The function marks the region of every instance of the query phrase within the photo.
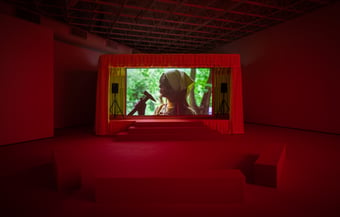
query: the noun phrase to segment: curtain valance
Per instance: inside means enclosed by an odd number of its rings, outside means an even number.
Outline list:
[[[124,54],[114,55],[110,55],[103,55],[100,57],[100,61],[114,67],[174,67],[172,66],[181,67],[240,67],[240,58],[238,54],[131,54]]]

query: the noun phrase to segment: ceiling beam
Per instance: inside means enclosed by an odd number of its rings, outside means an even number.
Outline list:
[[[203,50],[201,49],[197,49],[190,47],[181,47],[177,46],[169,48],[167,47],[169,46],[165,46],[162,44],[154,45],[156,44],[149,44],[147,40],[145,43],[147,44],[140,44],[145,41],[139,41],[137,42],[142,42],[136,45],[135,46],[135,41],[130,39],[111,38],[111,39],[115,39],[117,41],[124,41],[123,43],[129,46],[131,46],[139,50],[144,50],[148,52],[158,51],[158,52],[162,51],[166,51],[166,53],[172,53],[177,52],[175,53],[186,51],[186,52],[190,51],[190,52],[194,51],[195,52],[199,52]]]
[[[135,47],[146,47],[147,45],[147,48],[156,49],[154,48],[166,49],[169,47],[162,44],[157,45],[153,44],[146,43],[148,44],[140,44]],[[192,47],[172,47],[171,50],[201,50],[199,49],[192,49]],[[129,43],[128,41],[128,44],[132,44],[134,43]],[[142,42],[141,40],[140,42]]]
[[[163,20],[163,22],[171,23],[180,24],[191,26],[198,26],[201,24],[196,23],[179,21],[173,20]],[[214,29],[227,30],[237,30],[237,28],[226,27],[222,26],[210,25],[206,25],[205,27]],[[154,21],[160,21],[163,19],[151,17],[139,17],[139,19]],[[72,8],[69,9],[75,11],[86,12],[91,13],[92,11],[88,9]],[[96,11],[96,13],[109,15],[113,15],[112,14],[111,12],[101,11]],[[45,7],[60,8],[62,8],[59,6],[42,4],[41,6]],[[136,16],[126,14],[122,14],[119,16],[129,18],[133,18]],[[241,30],[240,31],[248,32],[252,32],[254,31],[245,30]],[[56,14],[52,15],[55,16],[60,16],[62,15]],[[133,22],[130,23],[133,24]]]
[[[130,22],[116,21],[116,24],[128,25],[131,26],[136,26],[150,28],[154,28],[154,26],[149,24],[145,24],[137,23]],[[160,29],[173,30],[185,32],[192,32],[192,30],[183,28],[172,27],[166,26],[159,26],[156,28]],[[199,33],[213,35],[223,35],[223,33],[217,33],[206,31],[196,31],[194,32]],[[70,17],[70,18],[80,20],[89,20],[90,18],[71,16]],[[110,24],[111,20],[95,18],[94,20],[102,22],[106,22]],[[248,31],[246,32],[250,32],[252,31]]]
[[[258,14],[243,12],[232,10],[228,10],[221,8],[217,8],[208,6],[204,6],[195,4],[187,3],[182,3],[183,6],[208,10],[219,12],[222,12],[234,14],[243,15],[255,17],[259,17],[267,19],[274,20],[282,21],[282,19],[273,17],[270,17]],[[155,0],[158,2],[173,4],[175,4],[178,2],[171,0]],[[315,0],[317,1],[319,0]]]
[[[187,33],[186,34],[186,35],[193,34],[194,31],[198,31],[201,27],[201,24],[192,29],[189,30],[192,30]],[[213,1],[208,1],[208,3],[203,6],[206,6],[207,7],[215,2],[217,0],[211,0]],[[186,20],[185,18],[184,22],[188,22],[189,21],[191,17],[186,17]],[[199,11],[203,11],[204,7],[200,8],[199,7]],[[176,27],[178,28],[182,25],[178,25]],[[200,13],[196,11],[196,15],[198,13]],[[172,47],[171,44],[170,47]]]
[[[330,2],[326,0],[307,0],[310,2],[322,4],[327,4]]]
[[[95,12],[97,9],[99,5],[97,3],[93,8],[91,13],[91,17],[90,21],[89,30],[92,31],[96,21],[94,20],[97,14]]]
[[[242,2],[246,4],[253,5],[261,7],[276,9],[281,11],[285,11],[292,12],[299,14],[303,13],[304,12],[299,10],[293,9],[291,9],[286,7],[282,7],[274,5],[262,3],[261,2],[251,1],[236,0],[232,0],[232,1],[237,2]]]
[[[106,29],[118,30],[125,31],[133,32],[148,33],[154,34],[171,36],[184,37],[190,38],[205,39],[213,40],[216,38],[210,37],[199,36],[193,35],[179,34],[163,32],[160,32],[145,30],[131,29],[127,28],[115,27],[111,27],[96,25],[92,25],[95,27]],[[84,26],[88,26],[88,24],[78,23],[72,22],[71,25]],[[229,40],[223,39],[218,39],[221,41],[229,42]],[[131,34],[127,32],[126,35],[127,35]],[[116,34],[112,32],[111,32],[110,34]],[[143,35],[143,37],[148,37],[145,35]]]
[[[75,7],[76,5],[79,1],[80,0],[67,0],[67,6],[70,7]]]
[[[114,32],[110,34],[113,35],[117,35],[125,37],[133,37],[140,38],[140,37],[153,39],[160,40],[170,41],[183,42],[195,44],[200,43],[207,40],[196,41],[198,40],[179,39],[177,38],[167,38],[163,37],[149,36],[135,34],[131,34],[121,33]],[[99,31],[93,31],[91,32],[96,33],[103,34],[107,32]]]
[[[215,38],[220,38],[225,37],[232,34],[234,32],[239,31],[237,30],[232,30],[232,31],[227,33],[223,36],[219,36]],[[304,0],[298,0],[300,1],[296,1],[287,6],[288,7],[292,7],[297,4],[301,2],[302,1]],[[280,12],[280,10],[277,10],[277,11],[270,13],[270,16],[274,15]],[[249,25],[253,23],[258,22],[258,19],[255,20],[250,23],[249,24]],[[208,41],[202,44],[208,44],[212,42],[210,41],[209,43]],[[247,25],[239,28],[246,28],[244,27],[249,26]],[[240,1],[238,0],[232,0],[235,1]],[[196,46],[198,47],[201,45]]]
[[[146,11],[149,9],[151,9],[152,5],[154,4],[155,0],[151,0],[148,5],[146,9],[146,10],[143,10],[138,13],[135,17],[135,22],[137,22],[138,18],[144,14],[145,12]]]
[[[176,12],[172,12],[173,15],[183,16],[187,17],[203,19],[208,20],[213,20],[221,22],[229,23],[233,23],[242,25],[246,25],[248,23],[236,21],[228,19],[218,18],[213,18],[205,16],[195,15],[184,13]],[[140,10],[144,10],[152,12],[155,12],[163,14],[168,14],[171,12],[163,10],[146,8],[138,6],[126,5],[124,7],[129,9]],[[110,6],[117,7],[121,6],[119,4],[111,2],[98,1],[92,0],[80,0],[84,2],[100,4]],[[253,25],[262,27],[266,27],[263,25],[253,24]]]
[[[154,44],[158,44],[159,46],[159,44],[163,45],[170,44],[170,42],[164,41],[152,40],[140,39],[140,37],[134,38],[127,38],[126,36],[124,37],[117,37],[111,36],[110,39],[126,41],[141,42],[145,42]],[[176,45],[181,47],[185,46],[188,46],[188,44],[184,43],[186,44],[180,43],[173,43],[176,44]],[[105,32],[95,31],[94,32],[94,33],[98,33],[100,34]],[[157,38],[163,40],[165,40],[162,38]]]
[[[123,1],[120,7],[118,12],[115,16],[113,14],[112,12],[112,17],[113,15],[111,22],[110,20],[111,25],[110,23],[110,28],[107,34],[107,37],[109,37],[112,32],[113,28],[115,24],[119,19],[120,15],[121,15],[124,8],[128,0],[123,0]]]
[[[198,26],[193,30],[197,30],[201,28],[206,25],[210,24],[213,20],[217,19],[221,19],[218,17],[220,17],[227,13],[228,10],[232,10],[237,7],[241,4],[242,4],[243,1],[246,1],[244,0],[240,2],[232,5],[230,6],[229,7],[227,10],[225,10],[222,12],[217,13],[215,16],[200,24],[200,26]]]
[[[176,10],[180,10],[178,9],[182,7],[181,6],[188,0],[183,0],[179,2],[176,2],[176,6],[171,9],[170,12],[171,13],[166,14],[165,17],[164,17],[158,22],[159,23],[155,25],[158,26],[159,26],[173,14],[173,12],[178,11]]]
[[[162,29],[178,31],[187,32],[193,32],[189,29],[173,27],[165,26],[157,26],[158,29]],[[121,22],[116,22],[118,23],[127,25],[138,26],[150,28],[154,28],[154,26],[153,25],[145,24],[135,23],[127,22],[123,22],[119,21]],[[193,31],[196,33],[204,34],[215,35],[221,35],[224,33],[217,33],[206,31]]]

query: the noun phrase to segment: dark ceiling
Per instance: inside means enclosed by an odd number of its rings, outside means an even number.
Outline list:
[[[20,0],[6,0],[8,2],[41,15],[59,20],[86,31],[125,45],[145,53],[203,53],[222,45],[251,34],[333,3],[336,0],[217,0]]]

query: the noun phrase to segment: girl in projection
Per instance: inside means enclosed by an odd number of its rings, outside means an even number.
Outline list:
[[[161,75],[159,83],[160,91],[160,95],[161,105],[157,107],[155,111],[155,115],[194,115],[197,113],[188,105],[187,98],[188,94],[192,88],[194,83],[193,81],[185,72],[177,70],[172,70],[165,72]],[[163,97],[166,98],[166,102],[163,101]]]

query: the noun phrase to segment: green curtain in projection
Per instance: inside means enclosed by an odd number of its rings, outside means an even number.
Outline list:
[[[125,109],[126,101],[125,103],[126,82],[126,68],[122,67],[111,67],[110,69],[109,84],[109,95],[108,93],[109,110],[110,118],[122,116],[125,114]],[[114,90],[112,90],[116,88],[118,89]],[[117,93],[112,93],[115,92]]]
[[[231,88],[230,83],[230,78],[231,68],[211,68],[211,70],[213,74],[213,78],[214,86],[213,84],[214,90],[214,96],[213,94],[214,100],[214,113],[215,115],[219,115],[224,117],[228,117],[230,113],[230,92]],[[223,87],[221,87],[222,85],[220,84],[225,83],[226,83],[227,90],[222,91]],[[225,103],[223,103],[223,98],[224,100]]]

